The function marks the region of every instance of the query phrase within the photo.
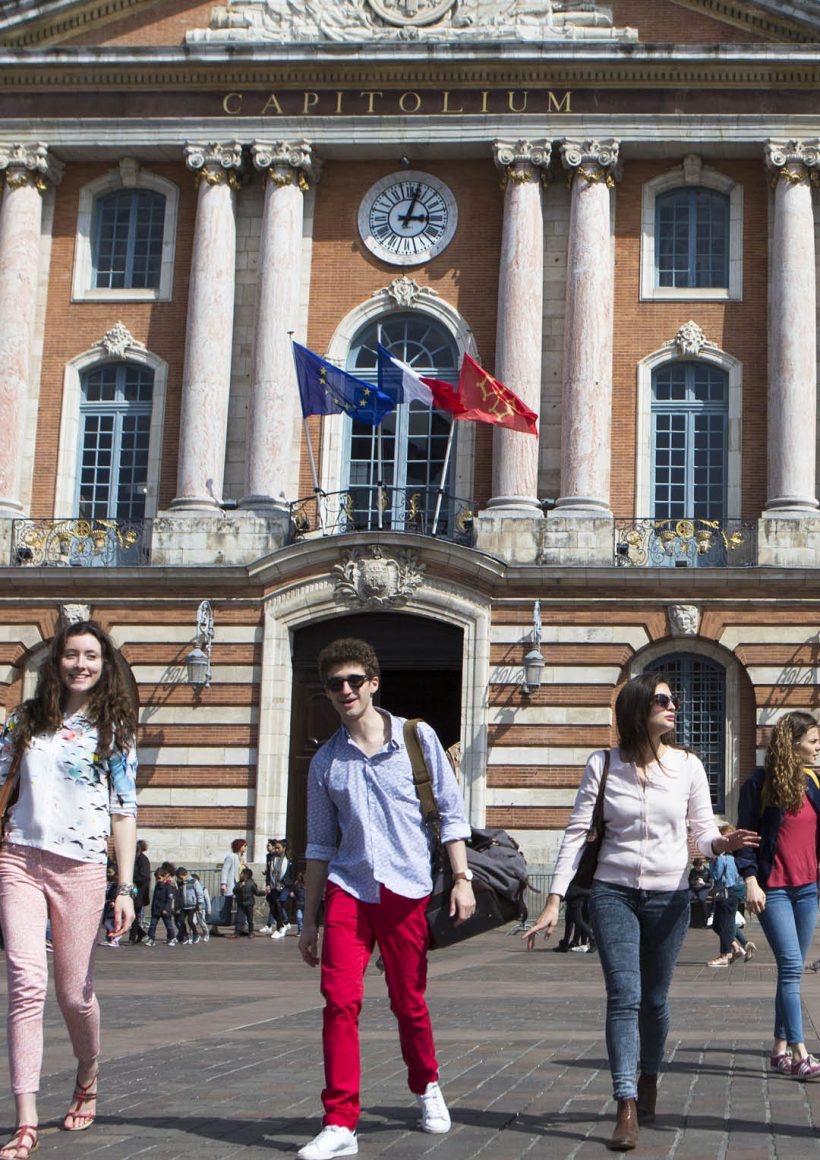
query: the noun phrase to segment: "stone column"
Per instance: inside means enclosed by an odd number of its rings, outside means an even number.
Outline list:
[[[563,165],[568,171],[571,193],[563,367],[561,460],[561,494],[555,507],[567,513],[610,514],[610,477],[613,339],[613,270],[610,219],[610,191],[616,180],[619,143],[613,140],[564,141],[560,146]]]
[[[0,388],[0,430],[3,434],[0,455],[0,517],[11,518],[22,514],[21,484],[24,455],[26,412],[30,387],[31,359],[35,338],[39,249],[42,223],[42,196],[49,182],[58,183],[64,166],[49,156],[46,144],[36,143],[21,145],[0,145],[0,172],[5,178],[0,211]]]
[[[545,140],[496,143],[494,147],[495,163],[503,172],[504,201],[495,367],[495,377],[510,389],[540,417],[542,349],[544,232],[541,184],[551,159],[551,144]],[[528,434],[496,427],[493,448],[493,496],[487,505],[496,515],[542,515],[538,500],[538,441]]]
[[[815,444],[817,372],[816,347],[816,282],[812,188],[820,171],[820,140],[807,141],[769,142],[765,149],[774,188],[774,211],[768,292],[769,310],[768,418],[768,478],[766,516],[797,514],[816,509],[816,455]]]
[[[185,145],[186,165],[197,174],[198,196],[190,280],[180,426],[177,495],[170,506],[177,511],[208,512],[220,510],[225,464],[234,310],[236,233],[235,195],[242,158],[241,144],[234,142]]]
[[[299,426],[301,415],[291,347],[291,335],[298,329],[304,197],[313,173],[310,145],[305,142],[264,144],[256,141],[251,148],[254,166],[264,174],[266,183],[259,252],[259,277],[248,431],[246,449],[246,484],[241,506],[261,511],[284,508],[296,495],[300,441]]]

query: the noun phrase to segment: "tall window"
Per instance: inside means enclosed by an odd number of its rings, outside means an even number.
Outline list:
[[[724,288],[729,286],[730,199],[727,195],[702,187],[675,189],[657,196],[655,206],[656,279],[658,287],[689,288]]]
[[[714,811],[721,812],[725,809],[726,760],[726,672],[720,665],[697,654],[674,653],[647,665],[647,671],[661,672],[669,679],[672,689],[681,696],[676,723],[676,741],[694,751],[702,761],[706,771]]]
[[[384,488],[381,526],[397,528],[415,524],[428,531],[432,525],[438,489],[448,485],[442,476],[451,421],[450,415],[415,402],[399,405],[381,424],[381,434],[363,423],[351,422],[347,486],[352,495],[354,520],[360,527],[373,528],[379,527],[379,461]],[[452,335],[439,323],[426,315],[412,313],[392,315],[361,330],[351,346],[347,369],[366,381],[377,381],[377,341],[419,373],[457,384],[459,369],[458,347]],[[440,510],[439,528],[443,531],[449,515],[446,502]]]
[[[161,194],[149,189],[122,189],[96,199],[95,206],[92,239],[93,284],[95,288],[114,289],[157,289],[160,283],[166,198]]]
[[[652,428],[652,512],[655,519],[688,519],[723,520],[726,515],[727,484],[728,378],[723,370],[706,363],[676,362],[659,367],[653,375]]]
[[[80,464],[77,508],[80,516],[90,519],[140,520],[144,517],[154,376],[152,369],[133,363],[104,364],[86,373],[81,378]]]

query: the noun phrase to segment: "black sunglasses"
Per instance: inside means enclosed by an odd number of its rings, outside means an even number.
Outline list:
[[[655,704],[664,709],[671,707],[675,709],[679,708],[680,703],[678,697],[663,693],[655,693],[651,699],[651,704]]]
[[[363,674],[351,674],[333,677],[326,679],[325,686],[329,691],[336,693],[340,692],[346,683],[353,691],[360,689],[369,678]]]

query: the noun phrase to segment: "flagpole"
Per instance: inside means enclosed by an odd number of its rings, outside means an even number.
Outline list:
[[[306,416],[303,416],[303,426],[314,487],[314,494],[316,499],[317,509],[317,515],[321,531],[324,536],[326,530],[322,500],[325,494],[320,487],[318,477],[314,453]]]
[[[382,432],[382,423],[381,419],[376,429],[377,450],[377,526],[379,531],[383,530],[383,455]],[[381,344],[381,323],[377,322],[377,344]],[[378,364],[378,354],[377,356],[377,366]]]
[[[456,425],[455,420],[452,420],[450,426],[442,471],[441,484],[438,491],[431,531],[432,536],[436,535],[439,517],[446,483],[450,457]]]

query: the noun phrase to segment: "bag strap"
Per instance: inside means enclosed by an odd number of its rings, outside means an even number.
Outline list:
[[[6,817],[9,809],[15,803],[19,789],[19,779],[23,753],[17,750],[13,755],[6,779],[0,789],[0,838],[5,827]]]
[[[588,832],[590,838],[594,835],[603,838],[604,832],[604,822],[603,817],[606,785],[609,771],[611,750],[606,749],[603,770]]]
[[[440,842],[440,815],[433,788],[431,775],[419,740],[418,727],[423,721],[419,718],[406,720],[403,728],[405,745],[411,762],[415,790],[420,802],[423,822],[431,829],[437,844]]]

